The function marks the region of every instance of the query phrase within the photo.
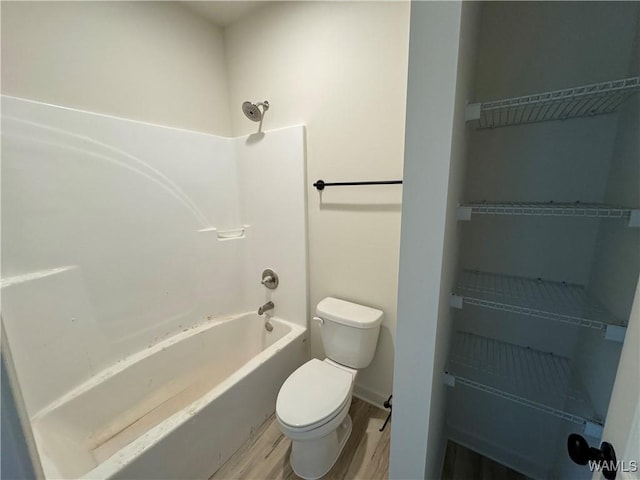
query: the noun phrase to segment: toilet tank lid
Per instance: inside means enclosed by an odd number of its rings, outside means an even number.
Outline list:
[[[374,328],[379,326],[382,320],[384,313],[380,310],[339,299],[331,297],[327,297],[318,303],[316,310],[316,314],[322,318],[328,320],[345,325],[358,328]]]

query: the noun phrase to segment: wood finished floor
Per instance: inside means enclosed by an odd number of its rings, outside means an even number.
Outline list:
[[[453,442],[449,441],[447,446],[443,468],[442,480],[528,480],[528,477],[521,474],[487,458],[473,451],[459,445]]]
[[[390,441],[390,424],[386,427],[384,432],[378,432],[386,418],[387,412],[354,397],[349,411],[354,424],[351,435],[337,463],[323,479],[327,480],[360,479],[372,480],[387,479]],[[295,480],[300,478],[292,471],[289,461],[291,442],[280,431],[273,414],[222,467],[210,477],[210,480],[272,480]],[[529,480],[525,476],[449,440],[447,446],[442,475],[442,480]]]
[[[351,435],[336,464],[323,479],[329,480],[348,479],[386,479],[388,475],[388,464],[390,440],[390,423],[383,432],[379,431],[388,413],[354,397],[350,410],[353,426]],[[291,442],[280,431],[273,414],[254,435],[213,475],[209,480],[264,479],[298,479],[288,462],[291,449]]]

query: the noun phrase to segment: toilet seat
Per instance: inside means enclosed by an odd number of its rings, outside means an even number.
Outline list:
[[[311,431],[329,422],[341,413],[344,409],[346,404],[350,404],[354,376],[347,371],[317,359],[312,359],[296,370],[284,383],[279,392],[276,403],[276,412],[278,420],[289,429],[299,432]]]

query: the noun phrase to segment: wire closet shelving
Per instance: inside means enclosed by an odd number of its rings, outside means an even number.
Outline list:
[[[630,226],[640,226],[640,210],[625,207],[594,203],[582,203],[578,202],[572,203],[540,202],[466,202],[458,206],[457,216],[458,220],[470,220],[473,214],[480,215],[527,216],[568,217],[599,218],[610,218],[627,220]]]
[[[491,128],[509,126],[605,114],[614,112],[620,105],[632,95],[640,91],[640,77],[629,78],[523,96],[467,105],[466,116],[466,121],[478,121],[478,128]]]
[[[583,426],[586,433],[598,435],[602,427],[602,422],[595,417],[595,413],[583,388],[572,384],[570,362],[568,358],[512,344],[466,332],[456,332],[445,374],[445,383],[451,386],[463,385],[543,412],[564,420]]]
[[[474,270],[463,270],[458,283],[452,293],[451,302],[452,307],[461,308],[466,304],[560,322],[587,328],[601,330],[608,340],[622,341],[627,327],[599,302],[588,295],[584,287],[580,285],[485,272]]]

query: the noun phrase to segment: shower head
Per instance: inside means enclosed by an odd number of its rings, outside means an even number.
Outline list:
[[[262,120],[264,114],[269,108],[269,102],[265,100],[264,102],[260,102],[256,105],[246,100],[242,105],[243,112],[247,118],[253,121],[258,122]],[[263,108],[262,113],[259,108],[261,105]]]

